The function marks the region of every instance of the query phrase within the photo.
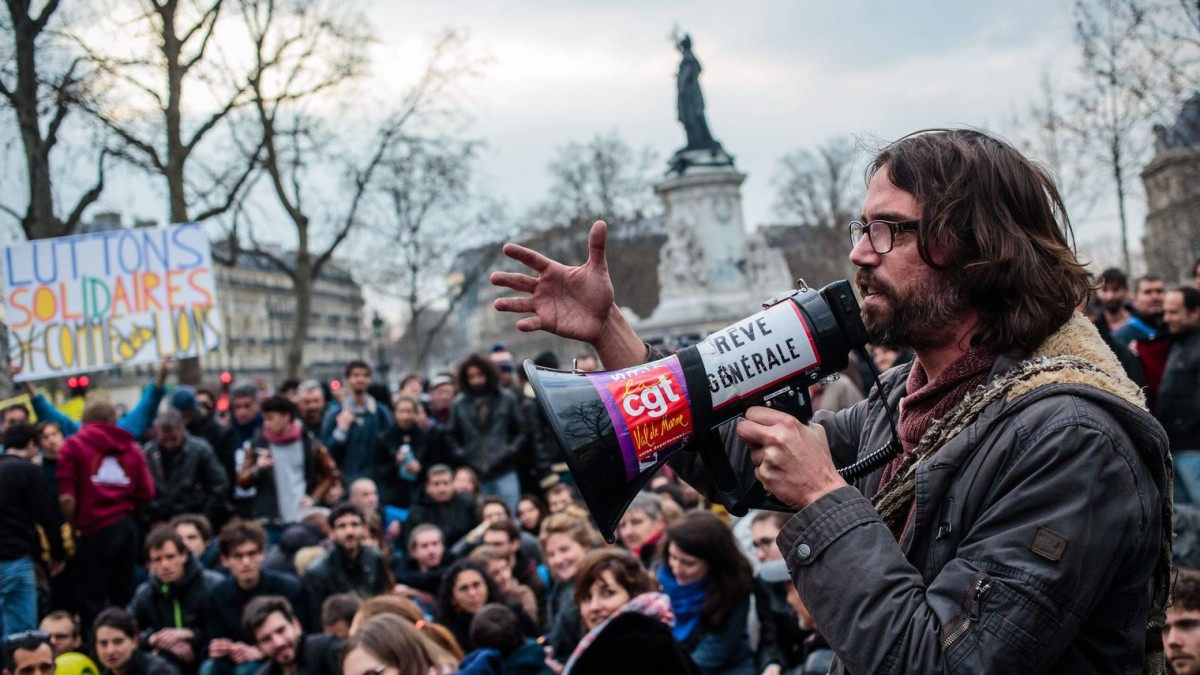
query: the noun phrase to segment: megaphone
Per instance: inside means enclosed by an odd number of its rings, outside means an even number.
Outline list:
[[[715,429],[744,413],[750,406],[765,405],[785,410],[807,422],[813,414],[807,386],[847,368],[849,351],[864,348],[868,339],[850,283],[842,279],[816,291],[804,286],[763,303],[764,310],[718,331],[666,358],[622,370],[588,373],[541,368],[526,360],[523,365],[582,495],[604,538],[611,543],[624,510],[653,474],[677,452],[685,448],[698,452],[727,509],[737,515],[766,503],[768,494],[756,480],[748,484],[736,475]]]

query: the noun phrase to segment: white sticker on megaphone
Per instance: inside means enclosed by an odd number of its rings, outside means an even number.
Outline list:
[[[797,374],[821,365],[816,346],[799,307],[793,301],[784,301],[710,335],[697,346],[706,374],[714,410],[756,394]]]

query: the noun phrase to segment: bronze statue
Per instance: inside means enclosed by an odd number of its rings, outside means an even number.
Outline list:
[[[699,81],[701,65],[692,52],[690,35],[685,35],[677,44],[682,56],[677,77],[677,96],[678,118],[685,128],[687,143],[685,150],[719,149],[720,145],[710,133],[705,116],[705,105]]]

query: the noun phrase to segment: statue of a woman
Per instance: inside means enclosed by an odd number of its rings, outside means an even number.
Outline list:
[[[685,35],[677,45],[682,55],[677,78],[677,96],[678,118],[685,128],[687,139],[686,150],[711,149],[721,147],[711,135],[705,117],[705,106],[698,78],[701,71],[701,65],[692,52],[690,35]]]

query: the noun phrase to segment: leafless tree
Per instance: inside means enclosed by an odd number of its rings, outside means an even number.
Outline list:
[[[846,224],[856,216],[859,204],[857,189],[861,184],[858,161],[859,153],[856,141],[848,137],[836,137],[812,150],[802,149],[794,151],[781,159],[774,183],[776,187],[776,210],[780,215],[803,224],[828,229],[844,229]]]
[[[370,219],[372,234],[361,239],[360,246],[376,251],[388,250],[387,256],[361,254],[354,257],[363,261],[378,290],[401,300],[402,315],[407,324],[405,335],[410,370],[422,373],[444,327],[459,303],[485,278],[501,248],[497,245],[483,249],[489,257],[455,271],[451,292],[447,294],[447,281],[457,255],[485,241],[502,241],[514,234],[508,220],[490,200],[475,191],[473,166],[479,145],[473,141],[459,141],[449,138],[405,139],[381,166],[375,194],[378,216]]]
[[[1101,196],[1097,183],[1094,157],[1089,154],[1085,137],[1076,130],[1081,124],[1071,116],[1076,114],[1064,92],[1057,87],[1051,73],[1043,73],[1037,95],[1029,104],[1028,108],[1015,116],[1013,123],[1015,141],[1026,154],[1046,167],[1052,174],[1076,228],[1087,221]]]
[[[76,230],[86,209],[98,199],[103,189],[107,153],[102,150],[98,153],[95,183],[81,194],[64,216],[56,208],[56,193],[51,153],[58,146],[65,123],[85,90],[86,68],[79,59],[68,56],[66,63],[55,63],[47,55],[46,45],[52,38],[52,22],[59,13],[60,0],[47,0],[38,11],[29,0],[6,0],[7,15],[0,19],[0,49],[3,53],[0,69],[0,99],[12,112],[23,150],[27,201],[23,212],[8,206],[0,206],[1,210],[18,221],[27,240],[69,235]]]
[[[764,236],[776,249],[781,249],[793,277],[821,283],[847,277],[850,270],[847,258],[849,238],[847,224],[858,216],[860,200],[861,178],[858,141],[848,137],[834,137],[813,150],[799,149],[781,158],[774,182],[776,189],[776,213],[787,224],[763,229]]]
[[[270,260],[293,281],[296,306],[286,361],[286,377],[300,377],[309,329],[313,285],[335,254],[364,220],[371,191],[401,150],[420,134],[423,122],[446,111],[452,89],[478,65],[465,56],[465,37],[458,33],[445,33],[435,45],[427,65],[417,82],[405,93],[399,105],[379,118],[334,119],[328,108],[347,92],[347,85],[366,71],[366,47],[371,41],[364,19],[333,0],[301,0],[284,5],[273,0],[241,0],[240,9],[251,35],[255,66],[248,88],[258,138],[251,142],[261,147],[262,176],[295,238],[295,254],[281,257],[262,245],[253,228],[246,232],[249,247]],[[332,194],[326,188],[335,181],[339,189]],[[362,105],[354,107],[354,114],[363,115]]]
[[[1146,72],[1151,83],[1148,93],[1159,107],[1174,109],[1181,100],[1200,88],[1200,4],[1194,0],[1125,0],[1125,14],[1136,19],[1137,27],[1134,37],[1153,67]]]
[[[1083,72],[1086,84],[1072,97],[1075,111],[1072,129],[1084,142],[1083,146],[1092,160],[1103,166],[1112,183],[1121,231],[1123,266],[1131,270],[1129,247],[1128,199],[1136,184],[1133,180],[1144,162],[1150,147],[1149,136],[1150,119],[1158,112],[1153,103],[1151,73],[1156,64],[1149,62],[1138,40],[1144,17],[1123,0],[1077,0],[1075,7],[1075,35],[1083,54]]]
[[[170,222],[203,221],[231,209],[253,172],[256,149],[243,157],[221,152],[203,152],[206,146],[216,146],[230,114],[249,103],[249,76],[237,72],[216,46],[220,39],[236,40],[241,36],[236,20],[226,20],[234,0],[108,0],[115,25],[80,37],[79,42],[102,77],[96,89],[108,93],[86,102],[89,110],[121,142],[120,156],[137,167],[166,181]],[[112,40],[110,30],[120,30],[128,40]]]
[[[599,134],[585,142],[573,141],[560,148],[548,167],[551,179],[548,199],[534,209],[531,220],[543,228],[572,224],[587,224],[602,219],[619,227],[635,227],[662,211],[653,189],[653,167],[657,157],[650,148],[634,149],[614,131],[606,134]]]

